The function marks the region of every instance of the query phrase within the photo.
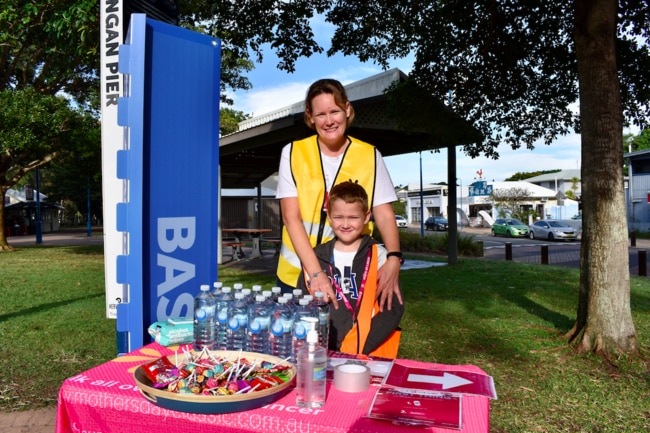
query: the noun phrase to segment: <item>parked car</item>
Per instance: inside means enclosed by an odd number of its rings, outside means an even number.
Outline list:
[[[547,239],[552,241],[556,239],[561,240],[566,240],[575,241],[577,238],[577,233],[576,229],[561,221],[553,220],[540,220],[529,226],[530,231],[529,234],[530,239]]]
[[[408,224],[407,220],[403,217],[399,215],[396,215],[396,221],[397,227],[401,228],[402,227],[407,227],[408,225]]]
[[[494,221],[491,231],[492,236],[497,236],[497,235],[509,237],[525,237],[529,235],[529,228],[524,223],[517,219],[505,218],[499,218]]]
[[[433,217],[429,217],[425,222],[425,229],[435,231],[444,231],[448,229],[448,221],[445,217],[435,216]]]

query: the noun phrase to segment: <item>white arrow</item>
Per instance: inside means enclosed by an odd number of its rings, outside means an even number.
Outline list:
[[[442,389],[447,389],[470,384],[474,383],[461,377],[445,372],[444,371],[443,376],[436,376],[417,374],[409,374],[407,380],[409,382],[416,382],[425,383],[438,384],[442,385]]]

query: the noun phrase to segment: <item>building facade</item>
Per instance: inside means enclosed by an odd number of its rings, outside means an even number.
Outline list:
[[[569,220],[578,214],[579,206],[577,201],[568,199],[562,192],[540,186],[526,181],[504,182],[494,182],[478,181],[468,186],[457,186],[457,216],[459,224],[467,223],[471,226],[490,226],[495,218],[502,216],[499,208],[494,203],[492,194],[517,189],[526,191],[527,197],[519,206],[525,211],[533,211],[539,219],[556,219]],[[420,189],[419,184],[409,184],[406,195],[407,205],[407,218],[409,222],[417,224],[431,216],[439,216],[448,217],[449,196],[448,185],[427,184]]]

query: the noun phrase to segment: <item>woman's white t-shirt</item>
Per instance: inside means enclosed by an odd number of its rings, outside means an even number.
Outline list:
[[[393,184],[380,152],[376,150],[376,174],[375,189],[373,201],[373,206],[389,203],[397,200],[397,198]],[[297,197],[297,188],[291,172],[290,158],[292,143],[284,146],[281,156],[278,178],[278,182],[276,194],[276,198]],[[328,192],[331,188],[342,161],[343,154],[335,157],[327,156],[321,152],[321,156],[326,184]]]

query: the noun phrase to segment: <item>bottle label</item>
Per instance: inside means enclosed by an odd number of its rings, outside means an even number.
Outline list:
[[[201,308],[195,310],[195,319],[198,321],[202,321],[206,320],[207,316],[207,312],[205,309]]]
[[[322,367],[315,367],[313,370],[313,380],[316,381],[325,381],[326,377],[327,369]]]
[[[233,317],[229,320],[228,325],[229,329],[233,331],[236,331],[238,328],[239,330],[239,321],[234,317]]]
[[[306,329],[304,325],[299,321],[294,323],[293,329],[293,333],[296,338],[303,339],[306,337]]]
[[[276,336],[282,335],[284,332],[284,327],[281,320],[275,320],[272,324],[271,328],[270,329],[271,333]]]
[[[269,319],[265,318],[256,317],[250,322],[249,327],[250,332],[256,334],[264,330],[268,329],[268,325]]]
[[[219,323],[226,324],[227,322],[227,307],[219,310],[217,315],[217,319]]]

